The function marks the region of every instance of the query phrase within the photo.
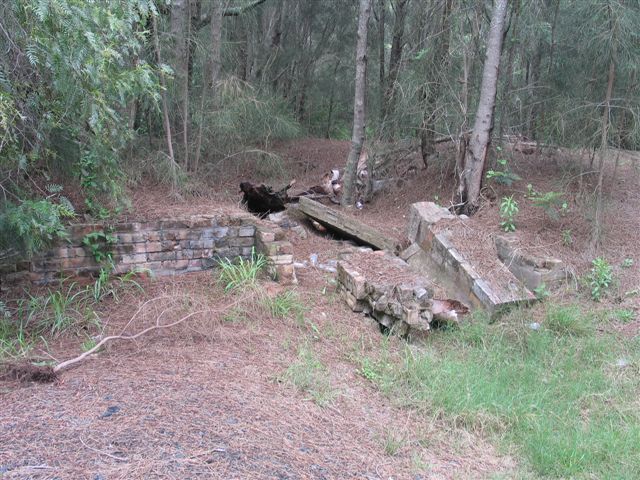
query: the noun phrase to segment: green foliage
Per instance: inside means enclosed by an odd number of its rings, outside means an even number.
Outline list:
[[[534,289],[534,295],[535,293],[537,299],[542,300],[546,299],[547,298],[551,295],[551,293],[544,282]]]
[[[602,297],[610,287],[613,281],[613,270],[610,264],[603,257],[598,257],[592,261],[592,267],[588,277],[589,286],[592,300],[596,301],[600,301]]]
[[[20,309],[25,321],[25,327],[29,327],[39,336],[46,335],[50,337],[57,337],[66,330],[83,326],[86,319],[83,312],[87,304],[88,292],[87,288],[78,288],[77,283],[71,283],[66,287],[62,284],[58,290],[49,290],[48,294],[41,296],[29,296],[27,305]]]
[[[621,264],[621,267],[624,268],[631,268],[634,264],[634,260],[631,258],[625,258]]]
[[[68,238],[63,223],[64,219],[73,216],[73,212],[67,205],[53,203],[48,200],[27,200],[18,205],[9,202],[5,203],[4,207],[0,212],[0,251],[13,249],[17,253],[29,257],[34,253],[50,245],[56,240]]]
[[[531,330],[527,325],[535,320],[524,310],[503,322],[489,323],[480,321],[466,322],[454,331],[438,332],[421,348],[404,347],[382,363],[368,350],[367,377],[376,379],[375,384],[396,401],[470,432],[487,437],[510,451],[515,449],[523,459],[523,468],[532,470],[530,475],[555,478],[635,478],[640,470],[640,417],[636,405],[640,388],[634,368],[616,367],[616,358],[626,358],[634,365],[638,358],[636,344],[596,331],[589,317],[585,317],[577,305],[562,307],[549,305],[542,330]],[[616,462],[622,456],[628,461]]]
[[[627,309],[615,309],[611,314],[612,318],[619,321],[623,323],[629,323],[635,320],[637,314],[633,310]]]
[[[501,168],[500,170],[488,170],[486,174],[486,178],[495,180],[498,183],[503,185],[510,186],[517,181],[521,180],[521,177],[511,171],[508,164],[508,160],[505,158],[500,158],[496,161]],[[500,150],[500,146],[496,148]]]
[[[0,5],[4,34],[0,43],[5,54],[0,64],[0,126],[3,140],[0,146],[0,167],[3,172],[3,186],[21,199],[38,196],[38,191],[29,191],[30,184],[23,182],[23,172],[54,165],[64,165],[79,178],[90,210],[104,216],[106,207],[122,197],[120,154],[134,136],[128,122],[123,116],[131,99],[158,99],[159,87],[153,68],[142,59],[149,16],[157,14],[153,2],[146,0],[120,0],[116,2],[84,2],[76,0],[17,0]],[[60,175],[64,173],[59,167],[54,173]]]
[[[214,148],[219,152],[229,155],[247,150],[246,146],[255,145],[258,140],[264,148],[255,152],[260,156],[263,152],[268,154],[260,160],[270,160],[268,152],[264,152],[272,141],[294,138],[300,135],[301,131],[297,122],[292,116],[285,102],[277,96],[262,92],[235,77],[231,77],[219,84],[219,104],[211,111],[204,116],[206,136],[203,140],[205,150]]]
[[[544,324],[546,328],[561,335],[587,335],[593,331],[593,327],[592,323],[588,317],[574,307],[560,307],[552,305],[548,308]]]
[[[305,344],[299,347],[297,359],[286,370],[283,375],[283,379],[302,391],[310,395],[314,402],[321,406],[329,405],[334,399],[336,392],[332,389],[329,374],[327,367],[323,364],[309,345]]]
[[[515,220],[515,216],[518,214],[519,210],[517,202],[512,196],[508,197],[503,197],[500,206],[500,216],[503,220],[500,224],[502,228],[505,232],[512,232],[516,230]]]
[[[527,198],[531,200],[534,206],[542,208],[549,217],[554,220],[558,220],[561,214],[564,214],[568,212],[568,204],[564,197],[563,193],[551,191],[544,193],[540,193],[534,190],[532,185],[528,183],[528,194]]]
[[[304,323],[304,314],[306,309],[299,296],[294,290],[288,290],[273,297],[265,297],[264,302],[270,314],[274,317],[283,319],[292,316],[300,323]]]
[[[134,279],[137,275],[142,273],[147,274],[151,272],[147,269],[141,269],[137,268],[118,276],[113,275],[114,266],[112,262],[101,268],[91,290],[93,301],[100,302],[109,297],[113,298],[117,303],[119,300],[119,295],[122,291],[129,290],[133,287],[141,292],[145,289]]]
[[[568,246],[572,245],[573,244],[573,240],[572,231],[569,229],[562,231],[562,241],[563,245]]]
[[[108,232],[96,230],[85,235],[82,240],[82,243],[97,263],[109,262],[111,265],[113,262],[112,253],[113,247],[117,241],[116,237]]]
[[[254,248],[249,259],[240,258],[234,261],[227,258],[221,259],[219,264],[220,269],[218,279],[224,286],[225,292],[240,288],[251,288],[256,286],[259,273],[267,266],[267,258],[262,254],[257,254]]]

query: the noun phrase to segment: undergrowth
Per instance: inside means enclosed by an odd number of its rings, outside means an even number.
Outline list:
[[[241,257],[235,261],[227,258],[221,259],[219,263],[219,269],[218,277],[219,281],[224,287],[225,292],[240,288],[256,287],[260,272],[266,268],[267,264],[266,257],[262,254],[257,254],[254,248],[252,252],[250,259],[245,259]]]
[[[424,348],[407,347],[392,353],[387,345],[376,355],[362,353],[359,358],[361,375],[404,405],[445,420],[458,427],[492,438],[510,452],[526,459],[526,464],[536,475],[560,478],[640,478],[640,414],[637,407],[640,383],[637,373],[640,360],[638,340],[626,340],[596,331],[595,323],[601,320],[581,312],[576,308],[549,306],[541,329],[530,329],[531,320],[525,310],[512,313],[500,323],[492,324],[478,319],[455,329],[432,335]]]
[[[314,402],[320,406],[325,406],[331,404],[336,395],[336,391],[331,386],[329,372],[327,368],[318,357],[308,343],[304,343],[298,349],[297,359],[285,371],[281,379],[309,395]]]
[[[147,270],[135,270],[120,276],[113,275],[112,268],[107,266],[101,269],[93,284],[89,286],[80,286],[74,282],[62,281],[56,289],[48,289],[45,293],[33,294],[28,291],[22,299],[0,304],[0,362],[6,358],[17,359],[26,357],[36,345],[42,344],[46,347],[49,340],[68,333],[86,336],[89,330],[100,330],[101,326],[100,316],[95,310],[105,298],[112,297],[115,302],[120,302],[119,294],[133,287],[143,292],[143,287],[135,280],[135,276]]]

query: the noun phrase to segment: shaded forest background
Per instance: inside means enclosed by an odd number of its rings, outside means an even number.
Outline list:
[[[236,160],[253,161],[257,172],[282,173],[282,163],[271,147],[278,140],[309,136],[348,140],[352,135],[359,1],[307,0],[119,0],[105,3],[74,0],[13,0],[0,4],[0,248],[5,254],[30,254],[64,234],[64,222],[81,214],[106,219],[127,208],[127,191],[148,180],[166,183],[168,195],[185,195],[196,183],[214,188],[221,168]],[[637,0],[518,0],[509,2],[504,25],[489,161],[496,160],[492,153],[507,137],[591,151],[594,174],[606,169],[604,151],[613,148],[637,150],[640,143],[639,123],[640,5]],[[445,137],[458,145],[473,126],[478,103],[494,2],[457,0],[360,0],[371,8],[367,43],[366,102],[366,145],[412,140],[419,146],[425,166],[438,155],[434,145]]]

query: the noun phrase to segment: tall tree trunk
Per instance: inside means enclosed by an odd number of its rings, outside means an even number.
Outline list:
[[[498,145],[502,148],[504,134],[509,117],[511,91],[513,80],[513,69],[515,48],[518,42],[516,37],[520,8],[520,1],[518,0],[514,5],[511,18],[509,36],[511,45],[509,46],[507,58],[505,75],[506,83],[503,87],[499,102],[500,113],[499,116]]]
[[[435,137],[436,107],[436,102],[440,92],[441,81],[438,77],[438,72],[445,69],[445,62],[448,55],[450,32],[450,16],[452,4],[452,0],[445,0],[443,7],[440,30],[435,41],[434,50],[428,70],[430,73],[427,80],[428,85],[423,88],[423,97],[425,101],[422,126],[420,133],[421,154],[425,168],[428,167],[429,159],[435,152],[435,148],[434,141]]]
[[[201,116],[198,131],[196,151],[196,157],[194,163],[194,171],[198,171],[201,155],[204,114],[205,98],[209,98],[213,105],[216,106],[217,88],[217,83],[219,78],[221,67],[222,22],[224,9],[223,2],[226,0],[213,0],[210,26],[211,30],[210,75],[208,82],[204,82],[201,100]]]
[[[329,106],[327,118],[327,123],[325,131],[325,138],[330,139],[331,136],[332,120],[335,98],[335,82],[331,84]],[[338,59],[335,64],[333,71],[333,78],[335,79],[342,59]]]
[[[177,109],[178,114],[174,117],[174,125],[177,131],[182,131],[184,163],[186,168],[188,165],[188,124],[189,120],[188,103],[189,79],[188,69],[189,67],[189,49],[188,45],[190,18],[189,8],[190,6],[190,0],[173,0],[171,5],[170,22],[170,33],[172,41],[171,58],[171,63],[175,73],[174,90],[174,96],[177,100]]]
[[[384,103],[385,85],[385,28],[386,0],[378,0],[378,5],[376,19],[377,19],[378,33],[379,81],[379,86],[380,90],[379,92],[380,118],[383,121],[383,115],[382,111]]]
[[[491,132],[493,128],[493,119],[503,38],[503,32],[508,3],[508,0],[495,0],[488,38],[479,102],[471,138],[465,155],[464,166],[459,191],[461,206],[458,208],[459,212],[470,215],[476,212],[479,207],[483,172],[489,148]]]
[[[162,107],[163,115],[163,121],[168,150],[172,180],[171,178],[173,192],[177,193],[177,173],[172,141],[171,125],[169,117],[166,90],[166,80],[162,69],[159,69],[159,78],[161,90]],[[152,14],[153,36],[157,65],[161,65],[161,54],[156,16]]]
[[[341,202],[343,206],[353,205],[355,198],[355,189],[357,164],[361,153],[364,141],[365,125],[365,102],[366,80],[368,23],[371,12],[371,6],[372,0],[360,0],[356,52],[356,64],[354,109],[352,143],[345,169],[345,175],[343,195]]]
[[[601,130],[601,139],[599,157],[599,171],[597,187],[596,209],[594,229],[592,239],[592,246],[595,251],[601,246],[602,234],[602,219],[604,206],[603,193],[604,165],[606,156],[608,149],[608,135],[610,124],[610,106],[615,78],[615,62],[611,59],[609,67],[607,87],[604,103]]]
[[[388,75],[385,81],[385,89],[383,99],[382,120],[383,132],[388,120],[393,114],[395,110],[396,97],[397,91],[397,82],[399,75],[402,57],[403,48],[405,43],[404,38],[408,0],[398,0],[393,4],[395,16],[392,37],[392,45],[390,54]],[[395,129],[391,126],[386,128],[388,136],[393,137]]]

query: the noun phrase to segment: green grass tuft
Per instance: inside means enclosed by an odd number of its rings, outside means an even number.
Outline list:
[[[309,345],[305,343],[299,347],[297,360],[287,368],[283,375],[283,379],[300,390],[310,395],[314,402],[320,406],[325,406],[331,404],[336,395],[335,391],[331,386],[329,374],[327,367],[323,364]]]
[[[260,273],[267,265],[267,258],[262,254],[257,254],[253,248],[250,259],[244,259],[241,257],[235,261],[228,259],[221,259],[219,263],[220,270],[219,273],[219,281],[224,287],[225,292],[240,288],[255,287]]]

